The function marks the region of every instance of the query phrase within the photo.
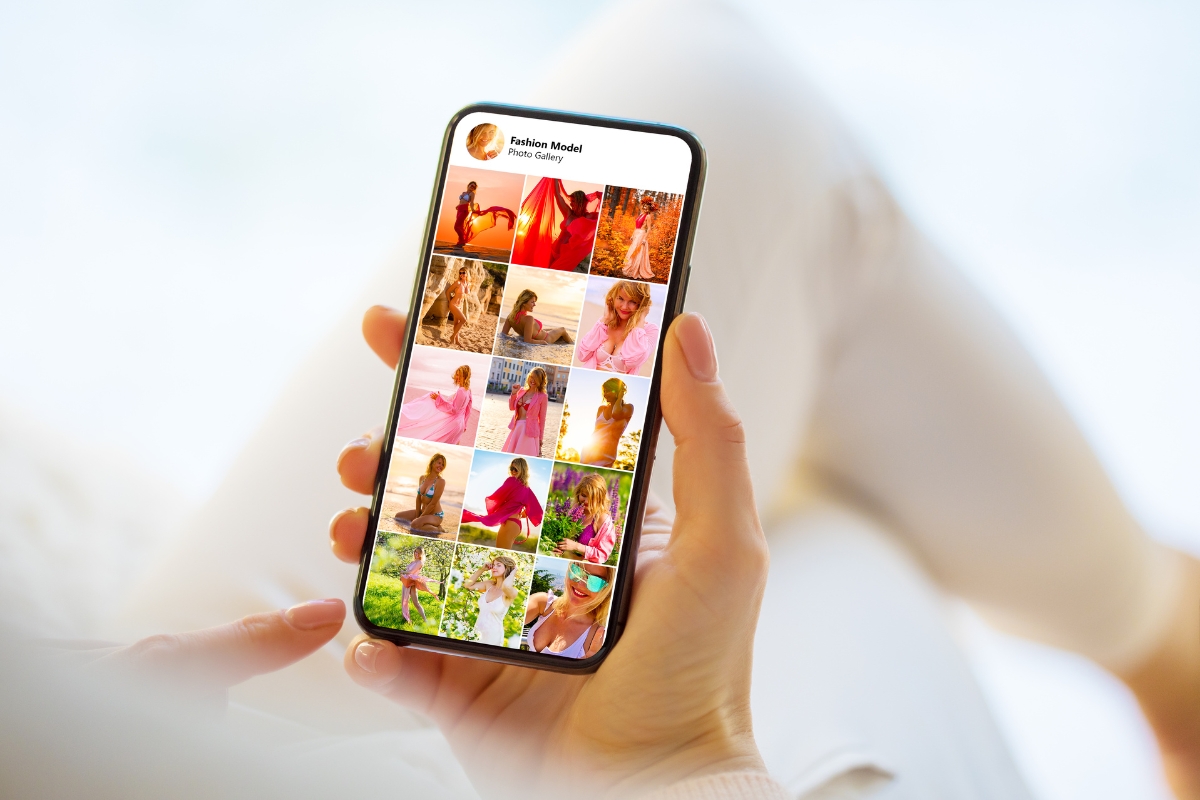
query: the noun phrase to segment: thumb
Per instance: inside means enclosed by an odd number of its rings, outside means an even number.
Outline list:
[[[311,654],[332,639],[339,631],[345,616],[345,604],[337,598],[305,602],[286,610],[256,614],[216,627],[179,634],[167,634],[148,637],[103,658],[110,667],[122,667],[170,683],[205,689],[225,689],[257,675],[279,670]]]
[[[676,508],[676,519],[670,546],[705,558],[717,550],[741,552],[743,547],[766,548],[758,518],[747,461],[743,426],[720,381],[716,351],[708,326],[699,314],[687,313],[674,320],[665,342],[661,396],[664,418],[676,444],[673,471],[673,492]]]

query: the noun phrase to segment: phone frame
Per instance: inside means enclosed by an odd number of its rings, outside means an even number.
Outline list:
[[[706,154],[698,138],[687,129],[665,124],[493,103],[478,103],[463,107],[451,117],[445,132],[410,302],[404,344],[397,367],[379,466],[375,480],[367,532],[361,553],[353,605],[356,622],[368,635],[418,649],[564,673],[589,673],[596,670],[620,639],[627,619],[642,521],[662,416],[659,401],[663,351],[670,322],[681,312],[690,274],[691,257],[706,172]],[[532,118],[674,136],[688,144],[692,157],[671,270],[662,329],[651,382],[644,430],[650,435],[643,439],[632,482],[605,641],[600,651],[590,658],[573,659],[382,627],[367,619],[362,605],[375,544],[402,393],[418,326],[411,322],[419,311],[435,237],[441,196],[449,165],[452,142],[451,136],[464,116],[480,112]]]

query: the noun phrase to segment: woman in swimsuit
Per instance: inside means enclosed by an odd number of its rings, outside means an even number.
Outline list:
[[[478,615],[473,629],[478,642],[501,646],[504,641],[504,630],[503,621],[518,593],[515,583],[516,560],[506,555],[500,555],[476,570],[463,584],[465,588],[480,593]]]
[[[423,591],[427,593],[434,594],[430,586],[431,581],[421,574],[425,560],[423,547],[416,547],[413,552],[413,561],[408,564],[400,578],[402,584],[401,611],[405,622],[411,624],[410,613],[410,604],[416,607],[421,616],[423,621],[427,620],[425,611],[419,600],[418,592]]]
[[[395,521],[409,523],[414,533],[437,533],[441,531],[444,514],[440,501],[445,485],[445,479],[440,476],[446,467],[446,458],[437,452],[431,459],[424,474],[418,482],[414,509],[395,514]]]
[[[521,337],[525,343],[553,344],[558,343],[571,344],[575,341],[565,327],[543,330],[541,322],[532,317],[532,312],[537,300],[537,295],[532,290],[524,289],[519,294],[511,312],[505,319],[502,326],[501,335],[506,335],[511,331]]]
[[[646,321],[652,305],[649,285],[633,281],[618,281],[612,285],[606,295],[604,312],[587,334],[581,338],[575,356],[580,365],[593,369],[634,375],[657,349],[659,326]]]
[[[556,599],[548,593],[538,593],[531,596],[526,609],[525,625],[536,620],[526,635],[526,642],[530,650],[571,658],[586,658],[598,652],[604,640],[608,609],[608,600],[613,588],[613,569],[596,564],[575,562],[568,565],[564,594]]]
[[[641,201],[641,212],[635,220],[635,229],[624,262],[622,271],[627,277],[648,280],[654,279],[655,275],[651,267],[649,255],[649,237],[653,224],[657,206],[652,196],[646,194]]]
[[[513,414],[509,424],[510,433],[501,448],[501,452],[541,457],[544,437],[544,429],[548,400],[546,392],[547,377],[544,369],[535,366],[528,374],[524,385],[514,389],[509,401],[509,406]]]
[[[499,525],[497,536],[497,548],[512,549],[522,530],[523,525],[541,525],[544,511],[536,496],[528,486],[528,464],[524,458],[516,458],[510,463],[509,476],[485,501],[486,515],[481,515],[469,510],[464,510],[462,517],[464,523],[477,522],[487,526]]]
[[[464,267],[459,270],[458,281],[447,289],[449,305],[453,321],[453,330],[449,345],[457,347],[463,346],[459,340],[459,333],[466,321],[465,312],[463,308],[463,300],[469,291],[467,275],[467,269]]]
[[[634,413],[634,406],[623,401],[627,390],[625,382],[618,378],[612,378],[602,383],[602,395],[605,403],[597,409],[593,434],[583,449],[580,458],[581,463],[594,466],[611,467],[616,459],[619,442]]]
[[[582,479],[575,489],[575,499],[576,507],[585,511],[581,521],[584,526],[578,539],[564,539],[556,546],[555,555],[567,558],[582,559],[597,564],[605,562],[611,554],[616,542],[617,534],[610,511],[611,501],[607,483],[599,474],[589,474]]]

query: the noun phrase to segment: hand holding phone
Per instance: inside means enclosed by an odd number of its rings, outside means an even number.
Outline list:
[[[552,792],[583,796],[647,789],[689,777],[726,771],[764,769],[751,732],[749,708],[750,657],[769,556],[757,516],[740,422],[718,378],[715,349],[701,317],[690,313],[677,319],[664,338],[661,407],[676,444],[674,471],[675,520],[671,522],[652,499],[643,526],[630,611],[624,635],[595,673],[577,677],[403,647],[363,635],[352,641],[345,658],[346,671],[357,682],[433,719],[442,729],[475,785],[487,796],[538,796]],[[358,492],[371,493],[380,452],[380,430],[343,450],[337,466],[345,484]],[[363,328],[371,347],[393,365],[404,333],[403,315],[377,308],[368,313]],[[333,552],[345,561],[357,562],[367,533],[368,513],[359,509],[340,514],[331,524]],[[588,578],[568,582],[567,592],[578,583],[586,594]]]

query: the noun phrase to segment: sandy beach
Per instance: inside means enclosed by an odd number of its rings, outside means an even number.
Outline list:
[[[494,355],[529,361],[567,366],[571,365],[574,349],[574,344],[549,344],[527,343],[513,335],[502,336],[496,335],[495,342]]]
[[[464,326],[459,335],[461,347],[452,347],[449,343],[453,330],[452,323],[448,321],[442,324],[426,322],[422,324],[416,338],[417,344],[462,350],[480,353],[491,353],[499,316],[491,314],[481,314],[474,324]],[[567,361],[569,365],[569,349]]]

